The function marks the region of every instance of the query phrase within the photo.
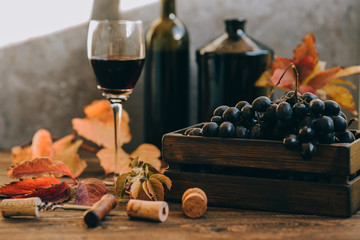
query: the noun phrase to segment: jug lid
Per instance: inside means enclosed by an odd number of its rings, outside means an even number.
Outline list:
[[[259,51],[265,51],[260,47],[245,33],[245,28],[246,20],[242,19],[241,20],[237,19],[224,19],[226,32],[199,50],[200,54],[211,53],[242,53],[254,51],[258,52]]]

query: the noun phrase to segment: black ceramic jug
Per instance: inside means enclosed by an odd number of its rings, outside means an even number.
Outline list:
[[[255,87],[255,83],[264,71],[270,66],[273,55],[273,51],[263,44],[246,35],[244,28],[246,20],[231,19],[225,20],[226,32],[205,46],[196,51],[196,58],[198,66],[198,122],[209,121],[215,108],[221,105],[235,106],[238,101],[245,100],[251,103],[257,96],[266,95],[270,92],[270,88],[259,87]]]

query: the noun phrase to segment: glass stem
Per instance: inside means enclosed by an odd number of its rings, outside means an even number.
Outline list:
[[[118,176],[119,176],[118,167],[119,162],[119,158],[120,140],[121,121],[122,113],[122,106],[123,100],[121,99],[109,99],[113,110],[114,116],[114,127],[115,139],[114,137],[115,143],[115,148],[114,167],[114,178],[115,182]]]

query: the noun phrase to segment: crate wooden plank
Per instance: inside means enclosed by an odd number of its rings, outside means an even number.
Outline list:
[[[331,175],[348,175],[355,174],[360,168],[360,141],[358,140],[350,144],[343,144],[319,145],[318,149],[314,158],[310,160],[304,160],[297,151],[286,150],[281,141],[256,140],[250,139],[220,138],[193,136],[186,136],[182,134],[183,130],[175,132],[163,135],[163,160],[169,163],[177,163],[228,166],[247,167],[307,172],[319,173]]]
[[[186,189],[193,187],[198,187],[204,190],[208,197],[208,204],[216,206],[275,211],[293,213],[299,213],[325,215],[343,217],[349,217],[359,209],[359,197],[360,180],[358,177],[349,184],[326,184],[311,182],[301,182],[295,181],[260,178],[221,175],[213,174],[205,174],[184,172],[169,171],[165,173],[170,177],[173,182],[173,186],[171,191],[165,194],[167,200],[177,201],[181,201],[181,196]]]

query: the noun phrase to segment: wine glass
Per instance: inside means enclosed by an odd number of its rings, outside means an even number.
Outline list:
[[[103,91],[103,96],[109,100],[114,114],[115,148],[114,171],[114,181],[118,175],[117,166],[119,159],[120,128],[122,109],[122,105],[129,97],[141,73],[145,59],[145,44],[143,26],[141,21],[117,20],[91,20],[89,26],[88,32],[87,47],[88,57],[97,81],[97,88]]]

